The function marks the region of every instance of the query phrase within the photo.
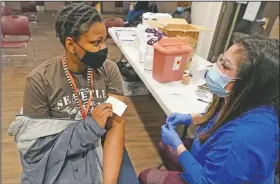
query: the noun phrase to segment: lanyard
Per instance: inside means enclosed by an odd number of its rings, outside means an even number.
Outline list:
[[[79,97],[79,95],[77,87],[72,75],[70,72],[66,62],[66,59],[65,54],[62,58],[62,63],[65,73],[67,80],[69,84],[72,88],[74,92],[74,99],[78,106],[81,112],[83,118],[84,120],[89,113],[90,105],[93,98],[93,80],[94,78],[92,68],[88,68],[87,72],[87,76],[88,86],[90,88],[88,101],[86,102],[85,103],[86,108],[84,108],[82,101]]]

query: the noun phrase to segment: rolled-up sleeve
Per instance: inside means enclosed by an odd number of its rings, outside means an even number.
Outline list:
[[[117,64],[111,61],[107,60],[105,65],[106,75],[106,88],[107,92],[112,94],[119,95],[123,95],[124,92],[123,89],[122,77],[118,67]]]

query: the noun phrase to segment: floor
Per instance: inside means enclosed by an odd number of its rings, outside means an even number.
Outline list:
[[[13,141],[13,137],[9,137],[7,134],[7,129],[10,123],[14,120],[15,116],[19,111],[22,105],[23,97],[23,91],[25,84],[25,78],[34,66],[37,66],[48,59],[63,53],[63,48],[55,36],[53,18],[51,13],[45,13],[40,16],[40,26],[38,32],[32,32],[33,46],[37,60],[34,62],[32,51],[32,44],[29,44],[27,48],[28,58],[14,58],[9,61],[4,61],[2,69],[2,133],[2,184],[16,184],[20,183],[21,167],[19,156],[16,146]],[[155,145],[160,141],[160,127],[164,121],[166,115],[152,96],[148,95],[149,96],[127,97],[126,102],[128,105],[128,109],[126,115],[126,146],[136,172],[138,174],[144,169],[158,166],[161,162]],[[112,40],[108,40],[109,52],[109,59],[115,61],[119,58],[121,54],[118,48]],[[24,53],[24,49],[20,50],[9,51],[8,53],[15,53],[17,54]],[[36,26],[32,25],[32,29]]]

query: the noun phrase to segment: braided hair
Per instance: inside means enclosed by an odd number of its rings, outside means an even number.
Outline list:
[[[59,11],[55,19],[55,28],[57,37],[59,37],[60,41],[65,48],[65,41],[67,37],[71,37],[75,39],[75,40],[79,40],[80,33],[84,33],[88,31],[90,26],[94,23],[97,22],[101,22],[102,18],[98,11],[93,7],[85,3],[73,3],[65,6]]]

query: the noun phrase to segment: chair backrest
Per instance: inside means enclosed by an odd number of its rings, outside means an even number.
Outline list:
[[[10,16],[2,16],[1,19],[1,23],[2,35],[5,36],[9,35],[20,36],[18,35],[27,36],[31,37],[30,32],[29,21],[27,17],[25,16],[17,16],[14,15]]]
[[[21,8],[21,12],[24,13],[36,13],[37,11],[36,5],[36,1],[22,1],[20,2]]]
[[[12,13],[12,8],[5,6],[1,6],[1,15],[4,16],[12,15],[13,11]]]

